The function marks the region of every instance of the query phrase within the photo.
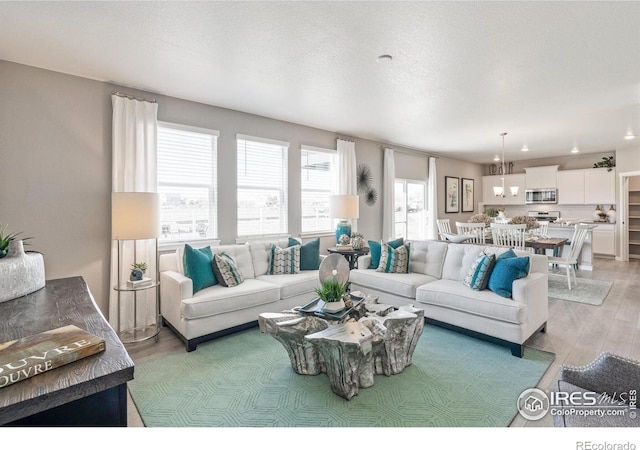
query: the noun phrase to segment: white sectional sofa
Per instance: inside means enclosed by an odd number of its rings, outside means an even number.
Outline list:
[[[498,255],[504,252],[506,248],[469,244],[458,244],[439,241],[410,241],[410,273],[387,273],[368,268],[371,260],[371,255],[359,259],[359,268],[350,273],[351,289],[379,296],[381,302],[395,305],[410,304],[425,311],[425,321],[460,331],[510,347],[513,355],[521,357],[525,342],[538,331],[545,331],[548,314],[548,264],[546,256],[516,251],[517,256],[530,256],[530,268],[528,276],[512,281],[512,298],[505,298],[489,290],[473,290],[462,283],[477,256],[481,251]]]
[[[185,276],[182,261],[183,248],[171,253],[160,255],[160,308],[163,324],[171,328],[184,342],[187,351],[194,351],[198,344],[216,337],[256,325],[259,314],[265,312],[277,312],[308,303],[313,299],[315,288],[319,286],[318,270],[302,270],[299,274],[276,275],[268,275],[268,252],[272,242],[256,241],[245,244],[211,246],[213,253],[226,252],[235,260],[244,280],[240,285],[233,287],[224,287],[220,284],[204,288],[194,294],[192,280]],[[281,239],[273,242],[281,248],[289,247],[289,239]]]

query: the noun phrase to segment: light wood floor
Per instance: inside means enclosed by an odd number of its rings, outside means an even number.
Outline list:
[[[611,259],[595,258],[593,272],[579,271],[578,277],[613,281],[614,284],[603,306],[591,306],[578,303],[551,299],[549,305],[549,319],[546,333],[540,333],[530,342],[530,346],[555,353],[557,357],[537,386],[543,390],[551,390],[557,380],[560,367],[564,364],[576,366],[586,364],[592,361],[603,351],[608,351],[640,361],[640,259],[625,263]],[[184,352],[184,346],[169,329],[162,328],[158,342],[152,341],[128,345],[127,349],[135,363],[148,358],[175,352]],[[518,415],[511,425],[515,427],[553,427],[552,417],[548,415],[539,421],[528,421]],[[134,404],[129,397],[129,427],[144,426]]]

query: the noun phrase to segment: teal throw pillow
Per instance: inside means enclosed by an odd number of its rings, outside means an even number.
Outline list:
[[[408,243],[393,249],[389,244],[385,244],[381,252],[380,263],[376,270],[377,272],[394,273],[409,273],[409,267],[410,245]]]
[[[211,265],[213,259],[213,255],[210,247],[195,249],[188,244],[185,244],[184,255],[184,269],[185,275],[191,279],[193,283],[193,293],[211,286],[218,284],[218,280],[216,278]]]
[[[369,269],[376,269],[379,267],[381,254],[382,250],[382,244],[383,243],[369,240],[368,242],[371,258]],[[402,237],[395,240],[389,241],[387,244],[392,248],[397,248],[404,244],[403,238]]]
[[[300,252],[300,270],[318,270],[320,266],[320,238],[316,238],[301,245]],[[300,244],[296,239],[290,238],[288,243],[289,247],[295,246]]]
[[[483,252],[481,252],[472,265],[467,275],[463,281],[463,284],[474,290],[483,290],[487,288],[491,273],[492,273],[496,259],[494,254],[488,255]]]
[[[488,289],[503,297],[508,298],[512,298],[512,284],[517,279],[527,277],[530,267],[530,258],[527,256],[521,257],[505,255],[510,252],[514,254],[511,249],[496,258],[496,262],[490,277],[488,284]]]

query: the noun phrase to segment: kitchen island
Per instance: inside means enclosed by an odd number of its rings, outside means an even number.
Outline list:
[[[590,228],[585,239],[581,252],[578,259],[578,269],[582,270],[593,271],[593,230],[597,225],[588,224]],[[550,223],[547,235],[550,237],[565,238],[571,241],[575,230],[575,223],[569,224],[562,224]],[[567,256],[570,249],[570,247],[567,243],[561,251],[560,256]]]

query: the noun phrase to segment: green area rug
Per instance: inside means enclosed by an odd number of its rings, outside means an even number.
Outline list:
[[[564,275],[549,273],[549,289],[548,296],[552,298],[598,306],[603,304],[613,284],[612,282],[582,278],[577,278],[577,284],[572,281],[572,290],[568,289],[567,277]]]
[[[509,349],[434,326],[426,325],[414,355],[413,364],[400,374],[392,376],[376,375],[374,386],[360,390],[358,395],[348,401],[331,392],[327,375],[308,376],[296,374],[291,367],[286,351],[275,339],[254,328],[199,345],[194,353],[181,352],[144,361],[135,365],[135,379],[128,384],[133,399],[146,426],[153,427],[496,427],[508,426],[516,414],[516,401],[522,391],[536,385],[556,356],[550,353],[526,347],[523,359],[512,356]]]

